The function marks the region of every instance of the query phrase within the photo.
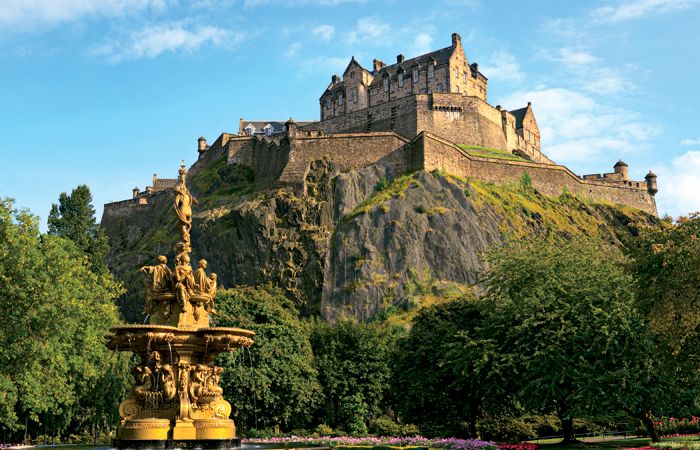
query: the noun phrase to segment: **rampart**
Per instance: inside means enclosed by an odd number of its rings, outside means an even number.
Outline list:
[[[418,167],[413,159],[412,148],[408,139],[394,132],[351,133],[327,135],[316,131],[306,132],[293,129],[280,139],[273,139],[262,137],[235,137],[227,140],[228,164],[242,164],[252,168],[256,181],[265,184],[285,185],[304,190],[303,184],[312,161],[327,158],[332,160],[338,171],[348,171],[376,163],[384,163],[390,165],[399,174]]]
[[[657,215],[656,204],[653,196],[648,190],[646,183],[634,181],[622,181],[615,183],[608,181],[596,181],[580,178],[564,166],[529,162],[498,160],[471,155],[462,150],[453,143],[431,133],[422,132],[412,142],[416,156],[422,168],[427,171],[436,170],[443,170],[453,175],[498,183],[506,181],[518,182],[526,171],[531,178],[533,187],[546,195],[557,196],[566,190],[573,194],[594,200],[626,205]]]

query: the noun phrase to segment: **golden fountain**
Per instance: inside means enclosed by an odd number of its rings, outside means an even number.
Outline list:
[[[117,351],[130,351],[140,356],[140,364],[134,368],[135,383],[130,396],[119,405],[119,413],[121,417],[114,444],[119,448],[173,447],[222,448],[240,445],[233,420],[229,419],[232,405],[223,398],[223,390],[219,385],[223,369],[215,365],[216,355],[252,345],[254,332],[238,328],[210,327],[210,315],[215,314],[214,300],[217,282],[216,274],[206,275],[207,262],[201,259],[195,272],[190,265],[190,232],[192,224],[192,205],[196,200],[186,187],[186,170],[183,161],[175,189],[175,210],[182,239],[176,246],[175,269],[170,270],[165,256],[158,256],[158,265],[141,267],[141,271],[147,275],[146,303],[144,313],[150,315],[148,324],[113,327],[106,337],[108,348]]]

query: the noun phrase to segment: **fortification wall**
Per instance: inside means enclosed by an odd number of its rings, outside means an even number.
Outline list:
[[[409,139],[413,138],[417,134],[416,121],[416,96],[408,96],[393,101],[325,120],[307,125],[301,128],[304,131],[321,131],[327,134],[342,133],[360,133],[380,131],[394,131]]]
[[[413,140],[414,151],[420,154],[424,170],[442,170],[458,176],[498,183],[506,181],[518,182],[526,171],[529,174],[534,188],[547,195],[554,196],[560,195],[564,189],[576,195],[602,201],[631,206],[655,215],[657,212],[654,198],[646,189],[646,185],[632,181],[622,184],[613,184],[609,182],[597,182],[581,179],[564,166],[527,162],[497,160],[477,157],[466,153],[452,143],[430,133],[422,133]]]
[[[398,173],[403,173],[417,167],[417,163],[412,159],[412,147],[407,139],[394,132],[358,133],[307,136],[302,132],[290,139],[290,149],[288,161],[279,178],[279,184],[291,185],[297,188],[303,188],[303,184],[311,162],[326,157],[333,161],[338,171],[347,171],[360,168],[375,163],[382,163],[389,164]]]
[[[274,139],[266,137],[255,136],[251,137],[236,137],[229,139],[226,146],[227,150],[227,160],[228,164],[240,164],[252,167],[256,182],[262,184],[271,183],[279,178],[287,163],[289,158],[289,141],[285,138],[280,139],[278,138]]]

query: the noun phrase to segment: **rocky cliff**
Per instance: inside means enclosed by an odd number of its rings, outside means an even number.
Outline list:
[[[365,321],[406,311],[429,298],[455,296],[474,283],[484,267],[483,252],[506,239],[535,235],[545,238],[568,237],[581,234],[601,238],[615,244],[635,231],[639,223],[652,223],[658,219],[630,208],[591,202],[562,193],[558,198],[546,197],[530,187],[526,176],[519,185],[498,185],[462,179],[441,173],[417,172],[397,177],[388,166],[376,165],[348,173],[338,173],[331,160],[314,161],[306,178],[306,194],[256,185],[251,173],[242,166],[226,165],[223,158],[192,175],[188,184],[198,200],[192,234],[194,260],[205,257],[223,285],[272,283],[284,287],[305,314],[320,315],[330,320],[349,315]],[[140,313],[143,286],[137,268],[152,263],[160,252],[172,258],[177,235],[170,191],[151,196],[148,204],[105,213],[102,222],[113,245],[108,263],[130,292],[120,301],[128,321],[142,320]]]

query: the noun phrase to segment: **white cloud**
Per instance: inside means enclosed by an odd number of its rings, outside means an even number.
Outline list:
[[[305,61],[299,74],[304,75],[313,72],[319,72],[333,74],[341,74],[347,66],[351,58],[350,56],[344,57],[336,57],[318,56]],[[330,80],[330,74],[328,79]]]
[[[149,9],[162,10],[166,5],[166,0],[2,0],[0,4],[0,24],[20,28],[27,28],[31,25],[64,23],[77,21],[87,17],[112,17],[123,16]]]
[[[416,34],[411,50],[413,55],[419,55],[427,53],[431,51],[433,43],[433,38],[431,34],[424,32]]]
[[[586,80],[583,86],[589,93],[600,95],[606,95],[624,91],[622,90],[632,89],[636,86],[627,80],[615,70],[607,68],[597,68],[586,76]]]
[[[295,42],[290,45],[285,53],[285,56],[290,59],[295,58],[299,53],[302,47],[301,43],[297,41],[298,42]]]
[[[548,32],[564,38],[568,38],[571,39],[581,37],[583,34],[576,24],[574,20],[570,18],[557,18],[553,19],[544,20],[543,29]]]
[[[110,62],[118,63],[124,60],[154,58],[166,52],[184,51],[191,52],[206,44],[222,47],[228,47],[240,43],[244,38],[243,33],[237,33],[211,26],[200,26],[187,29],[184,23],[172,23],[149,26],[139,30],[131,32],[124,41],[109,42],[93,49],[93,55],[107,57]]]
[[[647,144],[649,139],[658,132],[656,128],[640,121],[632,112],[602,105],[585,93],[563,88],[544,88],[536,90],[516,92],[499,103],[510,109],[520,108],[531,100],[542,138],[542,151],[555,161],[562,164],[573,164],[586,170],[598,170],[601,165],[605,167],[620,158],[624,154],[632,154]]]
[[[277,5],[289,7],[312,6],[325,6],[332,7],[347,3],[365,3],[369,0],[244,0],[243,4],[244,8],[248,9],[266,5]]]
[[[548,50],[541,50],[538,55],[547,59],[561,63],[567,67],[575,70],[581,66],[589,65],[599,61],[597,57],[596,57],[586,50],[566,47],[567,48],[560,48],[554,53]]]
[[[330,41],[333,37],[335,33],[335,27],[331,25],[320,25],[316,27],[311,31],[312,36],[319,38],[326,42]]]
[[[683,139],[680,143],[680,145],[685,146],[700,146],[700,138],[696,139]]]
[[[612,6],[605,6],[597,8],[592,11],[592,16],[599,21],[613,23],[642,18],[646,16],[664,14],[677,12],[691,8],[699,4],[698,0],[631,0]]]
[[[364,41],[379,40],[386,38],[388,36],[390,29],[390,25],[381,21],[377,18],[372,16],[372,17],[361,18],[357,20],[355,28],[346,35],[348,43],[353,44]]]
[[[670,164],[661,167],[657,170],[658,178],[657,182],[659,191],[656,197],[659,211],[676,217],[694,212],[700,211],[700,164],[700,151],[688,151],[672,160]]]
[[[479,70],[491,80],[498,80],[517,83],[523,80],[525,76],[516,60],[514,56],[505,51],[497,51],[492,54],[485,64]]]

